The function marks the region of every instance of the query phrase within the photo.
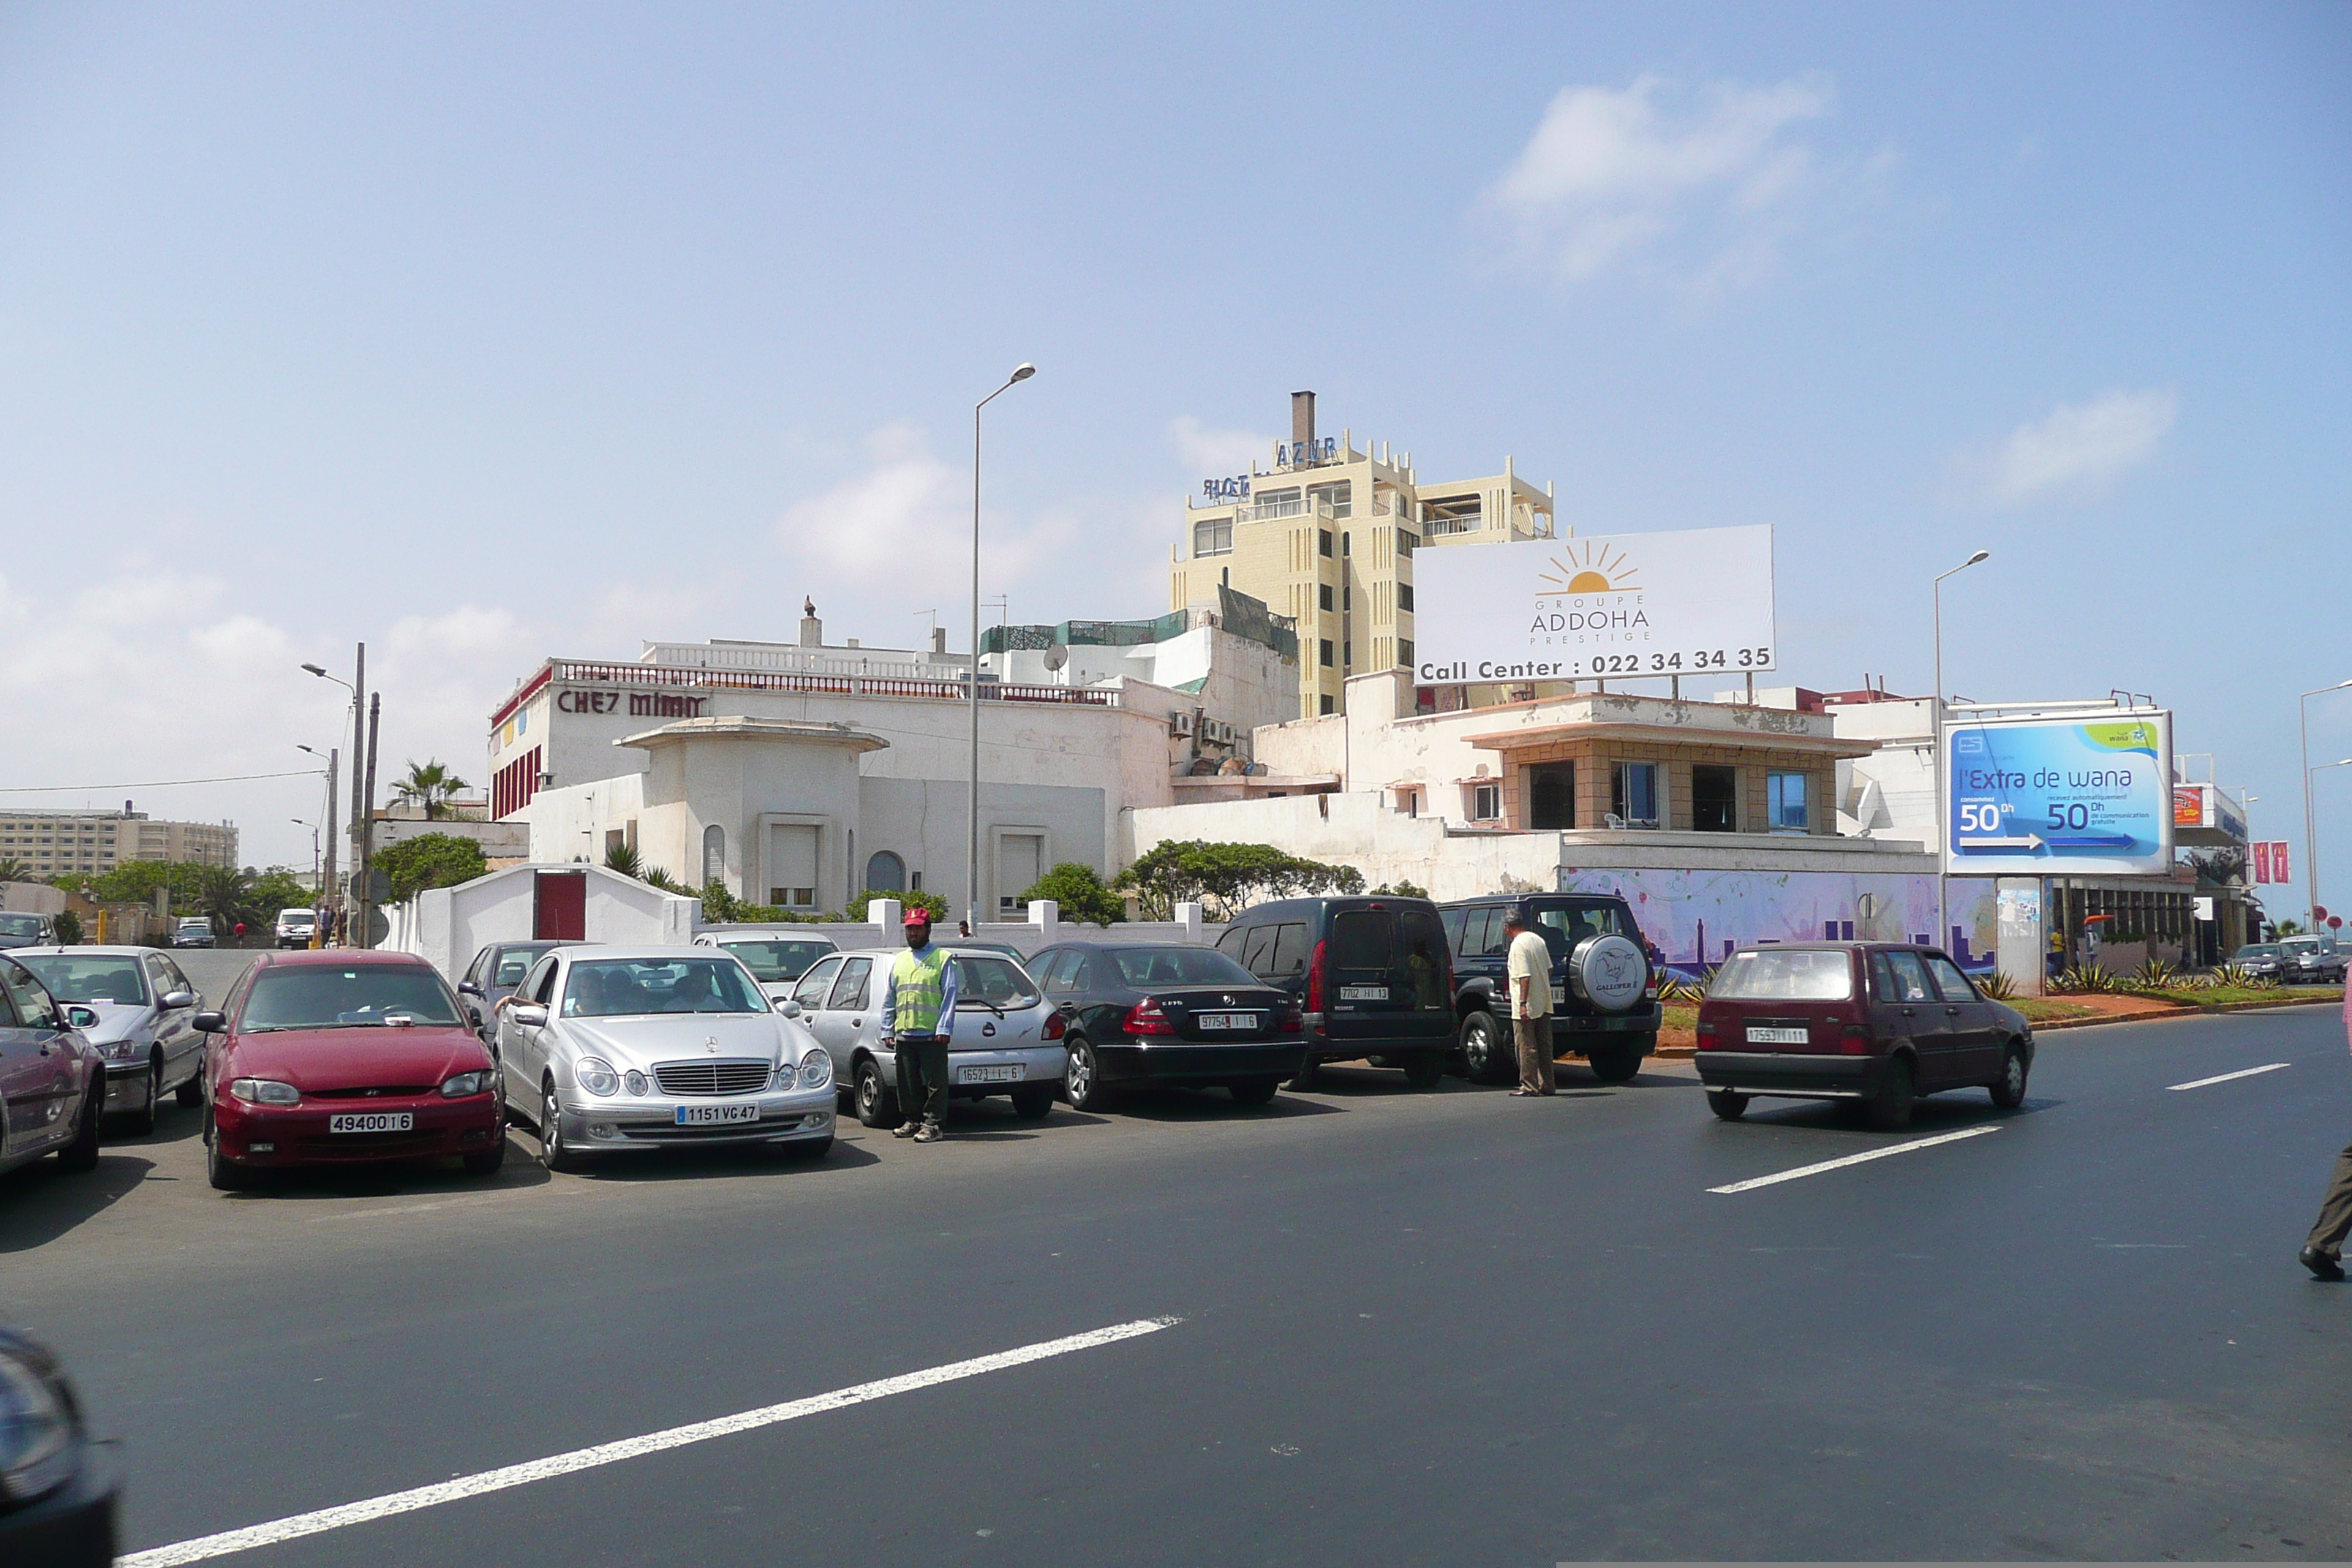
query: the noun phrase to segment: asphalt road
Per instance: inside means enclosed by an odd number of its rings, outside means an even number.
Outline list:
[[[1743,1125],[1715,1123],[1682,1067],[1603,1090],[1570,1068],[1551,1105],[1460,1085],[1415,1096],[1392,1074],[1337,1068],[1323,1089],[1247,1111],[1213,1094],[1154,1096],[1125,1113],[1016,1123],[997,1101],[959,1116],[950,1142],[922,1149],[856,1129],[814,1169],[699,1157],[551,1180],[523,1157],[488,1184],[452,1171],[294,1181],[268,1194],[220,1195],[204,1186],[193,1112],[168,1111],[155,1137],[111,1145],[94,1177],[35,1167],[0,1178],[0,1310],[64,1352],[100,1426],[127,1440],[127,1543],[152,1548],[1140,1320],[1181,1319],[1155,1331],[218,1558],[227,1563],[1549,1563],[1572,1558],[2352,1557],[2352,1289],[2312,1283],[2293,1262],[2332,1155],[2352,1133],[2352,1058],[2331,1010],[2301,1010],[2086,1029],[2047,1037],[2026,1110],[2001,1116],[1977,1092],[1927,1102],[1906,1134],[1852,1131],[1818,1108],[1762,1101]],[[1974,1127],[1994,1131],[1732,1194],[1708,1188]],[[2284,1068],[2192,1090],[2168,1086],[2281,1061]]]

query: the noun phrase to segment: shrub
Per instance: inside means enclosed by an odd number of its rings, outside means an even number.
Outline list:
[[[1997,968],[1978,978],[1978,984],[1990,998],[2005,1002],[2015,999],[2019,993],[2014,979]]]
[[[473,838],[446,834],[424,834],[373,852],[372,866],[384,872],[391,883],[389,903],[404,903],[426,889],[455,886],[485,875],[488,868],[478,845]]]
[[[2112,994],[2121,989],[2115,976],[2095,963],[2068,969],[2058,976],[2053,988],[2061,993],[2098,994]]]
[[[1111,890],[1091,867],[1080,862],[1059,863],[1020,896],[1023,904],[1038,900],[1056,900],[1062,917],[1106,927],[1125,917],[1125,900]]]
[[[877,898],[895,898],[901,901],[903,912],[910,912],[918,907],[929,911],[935,925],[950,923],[950,910],[944,898],[935,893],[919,890],[896,891],[868,890],[854,896],[844,908],[843,918],[855,923],[868,921],[871,901]]]
[[[1371,896],[1386,896],[1421,898],[1430,898],[1428,889],[1406,879],[1401,879],[1393,884],[1383,884],[1370,889]]]
[[[71,910],[59,912],[54,919],[53,924],[57,942],[60,945],[79,945],[83,940],[83,929],[78,916]]]

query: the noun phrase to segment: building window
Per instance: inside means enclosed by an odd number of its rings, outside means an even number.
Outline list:
[[[1396,586],[1398,608],[1402,611],[1410,612],[1414,609],[1414,596],[1413,584],[1400,583]]]
[[[1418,535],[1399,527],[1395,531],[1395,547],[1397,554],[1402,557],[1411,555],[1419,543]]]
[[[1475,821],[1494,821],[1501,817],[1501,795],[1499,783],[1475,784],[1471,792],[1471,818]]]
[[[1330,530],[1318,530],[1318,553],[1324,557],[1330,557],[1333,553],[1333,535]]]
[[[1344,612],[1352,612],[1352,584],[1342,584],[1341,593],[1341,607]]]
[[[1697,831],[1737,832],[1737,770],[1734,766],[1716,764],[1695,764],[1693,770],[1693,826]]]
[[[1528,827],[1540,830],[1570,830],[1576,826],[1574,806],[1575,766],[1572,760],[1533,765],[1528,770]]]
[[[1234,549],[1234,523],[1232,516],[1196,521],[1193,531],[1193,553],[1195,558],[1230,554]]]
[[[905,864],[901,857],[890,851],[880,851],[874,854],[868,860],[866,871],[865,887],[866,890],[895,892],[904,890],[907,887]]]
[[[1350,553],[1351,541],[1351,535],[1342,533],[1340,541],[1341,556],[1346,556]]]
[[[1342,666],[1347,667],[1352,667],[1352,645],[1349,641],[1342,643]]]
[[[1659,825],[1658,796],[1658,764],[1652,763],[1621,763],[1615,767],[1612,795],[1612,812],[1622,826],[1654,828]]]
[[[1328,639],[1318,639],[1319,661],[1322,667],[1332,667],[1334,663],[1334,649],[1332,642]]]
[[[1325,584],[1318,586],[1318,603],[1321,611],[1329,612],[1335,608],[1333,589],[1330,584]]]
[[[1331,516],[1339,520],[1351,517],[1352,502],[1351,481],[1342,480],[1335,482],[1308,486],[1306,492],[1308,500],[1328,508]]]
[[[1414,665],[1414,644],[1412,638],[1398,638],[1397,645],[1399,664],[1409,668]]]
[[[1326,694],[1319,697],[1319,715],[1332,715],[1335,710],[1335,699],[1330,695]],[[1325,647],[1328,652],[1329,644],[1326,643]]]
[[[1806,791],[1807,775],[1801,773],[1773,773],[1768,775],[1767,801],[1769,830],[1774,832],[1805,833],[1810,831]]]
[[[713,880],[723,880],[725,868],[725,834],[721,826],[713,824],[707,826],[702,837],[702,881],[705,885]]]

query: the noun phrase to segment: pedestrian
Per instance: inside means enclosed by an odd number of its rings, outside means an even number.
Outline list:
[[[1551,1034],[1552,998],[1550,982],[1550,950],[1542,938],[1528,929],[1516,905],[1505,914],[1504,928],[1507,940],[1507,978],[1520,1080],[1513,1097],[1550,1096],[1556,1092],[1555,1052]]]
[[[969,940],[972,934],[971,925],[968,920],[960,920],[958,923],[958,935],[960,940]]]
[[[2336,1161],[2332,1177],[2324,1195],[2319,1215],[2300,1253],[2300,1261],[2316,1279],[2338,1283],[2346,1279],[2341,1252],[2347,1235],[2352,1233],[2352,1146],[2347,1146]],[[2344,1016],[2348,1041],[2352,1039],[2352,987],[2347,989]]]
[[[931,916],[919,907],[906,914],[903,924],[907,948],[890,964],[881,1010],[886,1042],[895,1052],[897,1092],[904,1119],[892,1136],[929,1143],[944,1139],[943,1119],[948,1099],[948,1053],[957,995],[956,972],[943,950],[931,942]]]

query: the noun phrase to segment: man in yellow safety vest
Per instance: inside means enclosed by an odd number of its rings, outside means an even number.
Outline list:
[[[929,913],[919,908],[908,912],[903,924],[908,950],[898,955],[889,967],[881,1007],[885,1041],[895,1052],[898,1100],[904,1119],[892,1136],[933,1143],[944,1138],[943,1119],[949,1097],[948,1054],[957,996],[956,969],[944,952],[931,942]]]

